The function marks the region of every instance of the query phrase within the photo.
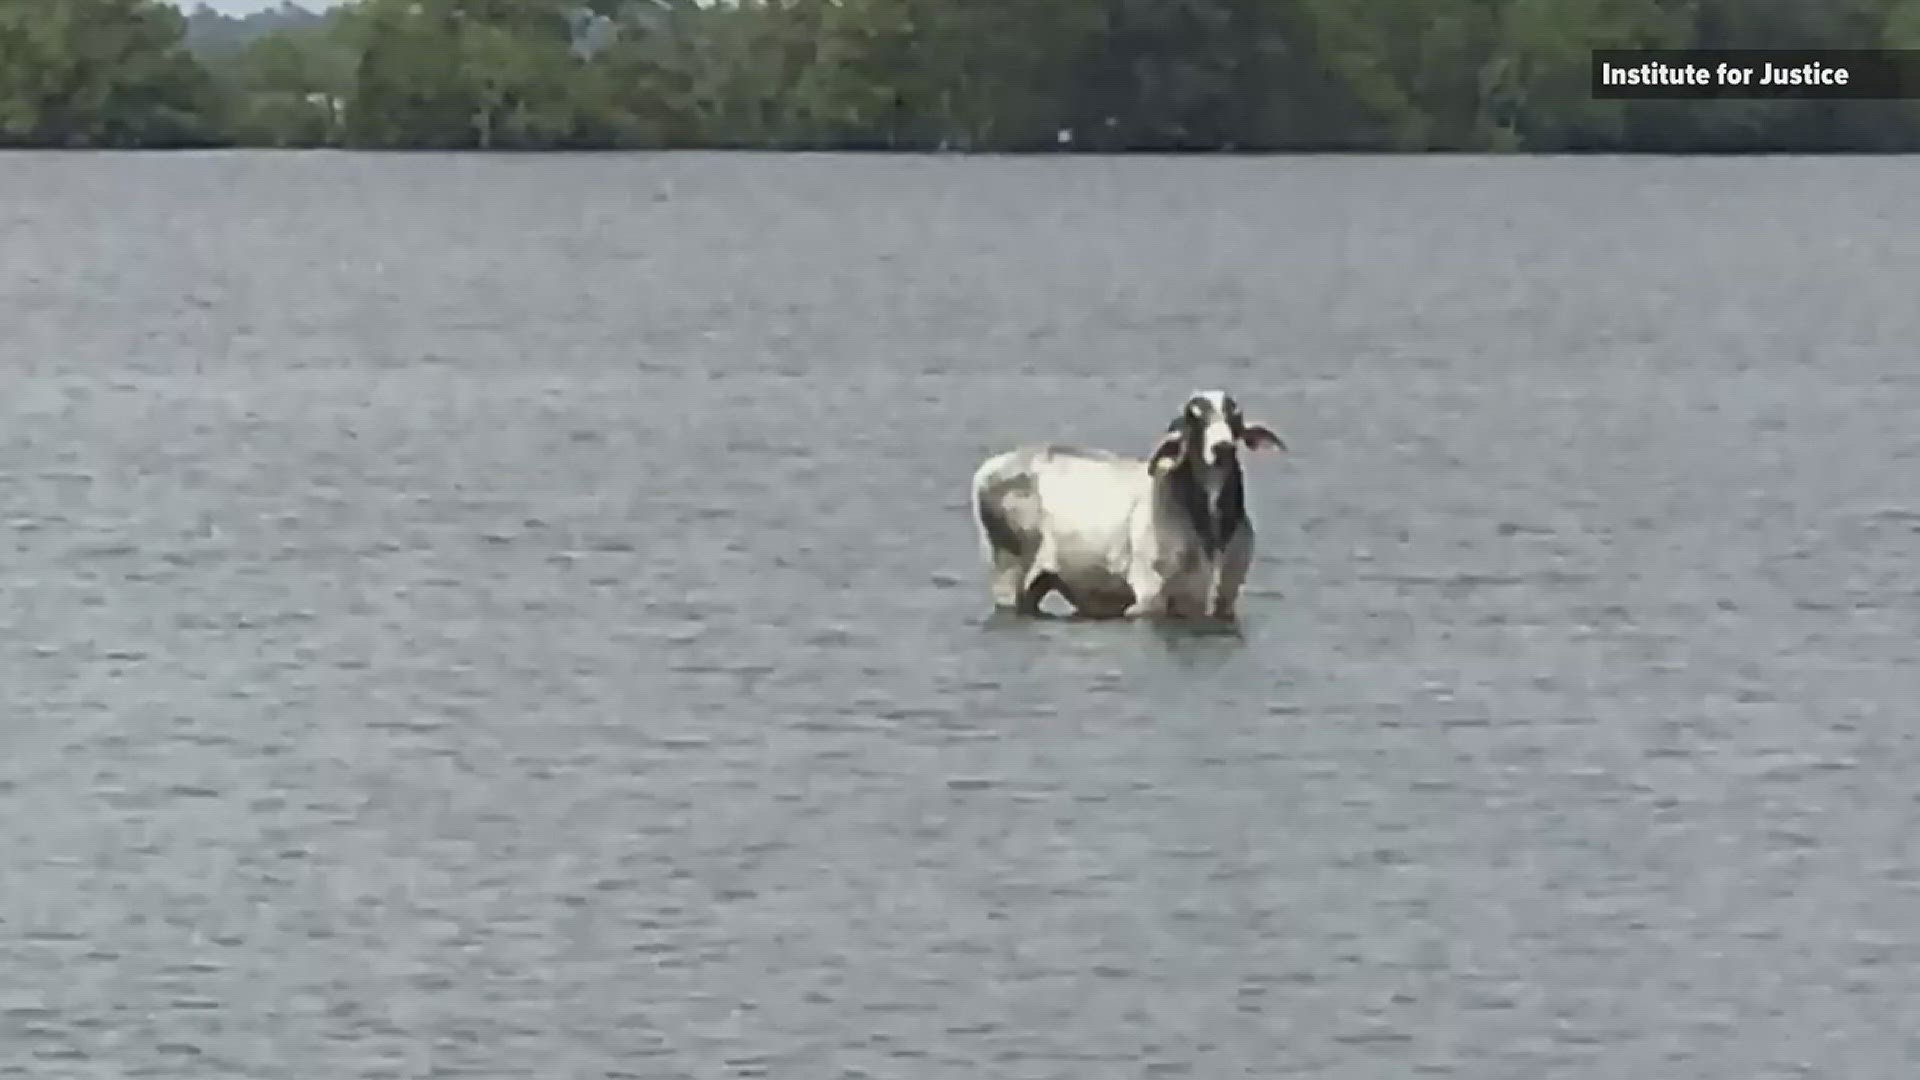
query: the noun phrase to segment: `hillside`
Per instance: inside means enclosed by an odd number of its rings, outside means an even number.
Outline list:
[[[279,8],[238,17],[225,15],[201,3],[189,13],[187,23],[187,43],[194,51],[202,53],[221,52],[243,47],[270,34],[316,26],[325,20],[323,16],[288,1]]]

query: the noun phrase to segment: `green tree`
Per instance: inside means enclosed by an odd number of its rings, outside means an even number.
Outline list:
[[[476,97],[459,63],[450,61],[461,54],[459,28],[451,3],[417,0],[369,0],[359,5],[348,27],[364,42],[345,119],[346,137],[351,145],[373,148],[449,149],[476,145]]]
[[[816,33],[816,48],[798,72],[794,93],[798,124],[805,129],[809,143],[831,147],[884,148],[924,145],[932,140],[928,120],[929,88],[923,74],[916,0],[846,0],[822,6]]]
[[[184,46],[185,19],[176,9],[150,0],[0,0],[0,143],[54,147],[141,147],[203,145],[218,141],[218,103],[211,77]]]
[[[336,23],[324,22],[264,34],[237,48],[230,45],[213,52],[210,58],[226,99],[228,121],[234,140],[246,145],[283,147],[336,145],[341,139],[344,107],[352,88],[357,59],[342,40]]]
[[[1629,110],[1627,102],[1592,98],[1590,50],[1609,48],[1672,48],[1687,45],[1689,30],[1683,17],[1663,0],[1509,0],[1502,12],[1495,55],[1484,71],[1482,106],[1484,122],[1497,134],[1494,141],[1500,148],[1601,149],[1620,147],[1626,135]],[[1671,107],[1675,102],[1654,102],[1653,108]]]

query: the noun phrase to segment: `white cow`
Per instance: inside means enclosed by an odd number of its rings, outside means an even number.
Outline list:
[[[1153,616],[1234,618],[1236,601],[1253,558],[1255,533],[1246,513],[1238,447],[1288,449],[1269,427],[1244,420],[1232,396],[1217,390],[1194,393],[1146,460],[1099,451],[1052,446],[1023,447],[990,457],[974,474],[971,493],[983,554],[990,565],[995,606],[1036,615],[1047,594],[1057,591],[1083,616]]]

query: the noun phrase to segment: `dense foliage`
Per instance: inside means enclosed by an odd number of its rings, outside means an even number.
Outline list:
[[[1920,0],[954,0],[357,0],[321,16],[292,7],[242,21],[201,9],[190,17],[156,0],[0,0],[0,144],[59,146],[257,145],[507,149],[706,146],[811,148],[1094,149],[1920,150],[1920,107],[1911,102],[1605,102],[1589,95],[1589,50],[1598,47],[1900,47],[1920,45]]]

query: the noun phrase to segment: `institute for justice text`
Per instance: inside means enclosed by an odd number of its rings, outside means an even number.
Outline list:
[[[1628,66],[1602,62],[1602,82],[1607,86],[1844,86],[1849,84],[1850,74],[1847,68],[1815,62],[1786,66],[1765,62],[1755,66],[1721,63],[1714,65],[1651,63]]]

